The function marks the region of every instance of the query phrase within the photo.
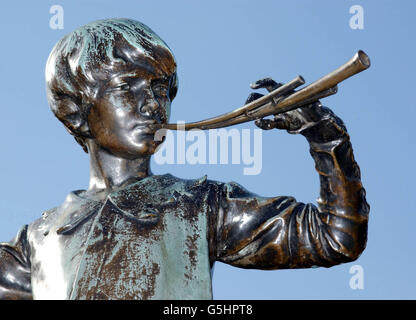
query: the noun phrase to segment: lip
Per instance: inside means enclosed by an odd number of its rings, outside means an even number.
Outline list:
[[[157,129],[159,129],[155,126],[159,124],[159,123],[155,121],[143,121],[145,122],[141,122],[135,125],[134,124],[133,130],[140,130],[142,133],[147,134],[154,134]]]
[[[151,129],[154,131],[161,128],[162,123],[159,122],[154,120],[146,120],[148,121],[143,121],[134,125],[133,128],[134,129],[141,129],[146,128]]]

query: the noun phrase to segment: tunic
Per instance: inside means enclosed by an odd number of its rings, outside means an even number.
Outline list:
[[[10,243],[0,243],[0,299],[212,299],[211,270],[216,260],[238,267],[264,269],[327,267],[357,259],[366,246],[369,208],[361,182],[359,168],[354,159],[348,133],[343,133],[339,138],[331,141],[310,141],[311,150],[320,178],[321,191],[318,206],[302,203],[289,196],[265,197],[256,195],[234,182],[226,183],[209,180],[205,177],[194,180],[184,180],[168,174],[159,176],[153,175],[122,187],[100,200],[88,198],[83,190],[71,192],[60,206],[45,212],[40,219],[23,227]]]

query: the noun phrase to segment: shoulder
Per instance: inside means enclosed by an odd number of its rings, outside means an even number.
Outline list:
[[[165,192],[175,195],[189,196],[195,199],[207,200],[210,202],[215,201],[219,203],[225,201],[227,202],[237,200],[255,199],[260,200],[264,198],[255,193],[250,191],[240,184],[234,181],[224,182],[208,179],[207,175],[196,179],[182,179],[169,174],[167,174],[160,178],[166,181],[169,181],[169,187],[165,189]]]
[[[53,223],[58,217],[58,208],[60,207],[55,207],[48,210],[42,212],[40,217],[31,223],[27,226],[27,232],[28,238],[39,233],[43,234],[48,231]]]

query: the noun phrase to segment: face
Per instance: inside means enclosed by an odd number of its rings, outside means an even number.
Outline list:
[[[159,76],[139,70],[132,70],[115,76],[100,87],[88,117],[88,122],[91,134],[97,144],[116,156],[128,159],[133,159],[144,156],[152,155],[161,141],[155,141],[154,136],[157,129],[151,126],[155,124],[168,123],[171,102],[169,98],[170,77]]]

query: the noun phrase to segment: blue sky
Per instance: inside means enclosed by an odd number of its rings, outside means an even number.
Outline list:
[[[97,19],[116,17],[134,18],[148,25],[166,41],[175,54],[178,64],[179,92],[172,106],[171,120],[194,121],[224,113],[242,105],[250,92],[249,83],[268,76],[285,83],[300,74],[310,83],[344,63],[360,48],[370,56],[372,64],[370,69],[340,84],[338,94],[321,101],[344,120],[348,128],[371,208],[367,249],[357,261],[327,269],[263,271],[237,269],[220,263],[215,266],[213,285],[215,299],[415,299],[414,246],[415,215],[414,124],[416,113],[414,94],[415,48],[414,37],[416,4],[412,1],[362,0],[352,1],[308,0],[276,1],[122,1],[18,1],[1,3],[0,24],[2,44],[0,52],[0,88],[3,119],[0,129],[2,146],[0,162],[2,181],[0,188],[0,241],[10,240],[21,226],[38,218],[43,211],[60,204],[71,190],[87,188],[89,172],[88,157],[50,112],[45,96],[44,71],[46,59],[54,44],[64,35],[81,25]],[[290,195],[303,202],[315,202],[319,191],[319,181],[304,138],[275,130],[262,134],[262,170],[259,175],[243,176],[243,165],[151,165],[156,174],[169,172],[182,178],[196,178],[207,174],[210,179],[225,181],[237,181],[251,191],[265,196]],[[64,30],[54,30],[49,27],[50,7],[56,4],[64,8]],[[351,16],[349,10],[352,5],[361,5],[364,10],[364,30],[351,29],[349,23]],[[364,290],[352,290],[349,285],[352,265],[361,265],[364,271]],[[236,128],[255,128],[249,123]]]

